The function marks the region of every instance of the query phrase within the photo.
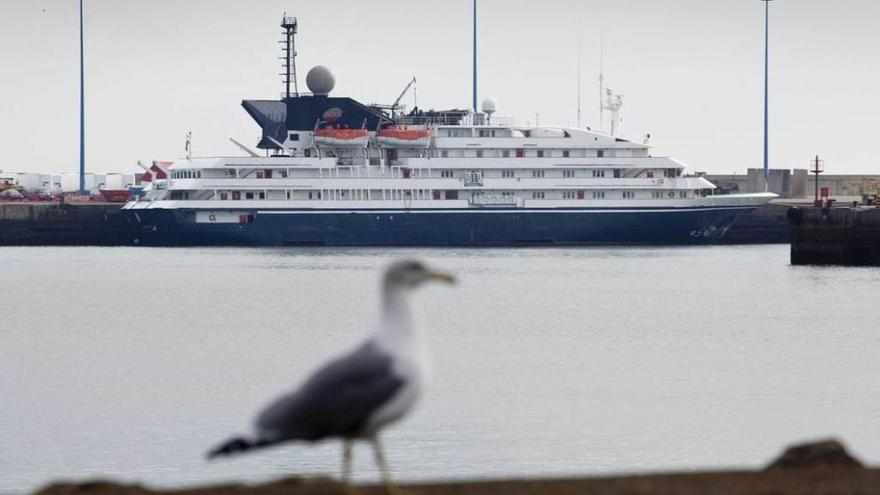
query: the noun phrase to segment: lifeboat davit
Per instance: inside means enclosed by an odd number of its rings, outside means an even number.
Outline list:
[[[431,133],[428,129],[410,129],[403,127],[388,127],[377,130],[377,141],[380,146],[398,148],[426,148],[430,145]]]
[[[365,129],[342,129],[327,128],[314,130],[314,137],[316,144],[321,146],[336,147],[358,147],[362,148],[367,146],[369,138],[369,132]]]

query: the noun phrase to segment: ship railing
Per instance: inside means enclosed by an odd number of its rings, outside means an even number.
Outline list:
[[[309,180],[326,180],[330,179],[361,180],[391,179],[414,180],[450,180],[450,178],[440,176],[437,170],[432,170],[432,175],[428,176],[426,171],[422,174],[415,173],[418,169],[412,169],[411,176],[406,176],[398,169],[406,167],[394,167],[394,169],[385,169],[384,173],[380,171],[371,171],[370,175],[362,174],[326,174],[322,176],[302,177],[245,178],[227,177],[214,177],[199,179],[174,180],[174,186],[188,187],[210,187],[214,185],[225,185],[239,181],[249,184],[270,184],[284,185],[290,182]],[[479,185],[483,179],[475,179],[471,182]],[[163,184],[157,188],[163,189],[167,186]]]
[[[310,92],[298,92],[294,93],[292,92],[290,96],[294,98],[299,97],[310,96],[314,96],[314,94]],[[287,93],[283,92],[279,94],[281,99],[287,98]]]
[[[462,114],[459,112],[433,112],[429,114],[411,115],[397,116],[394,120],[399,125],[459,125],[462,120]]]
[[[474,125],[474,122],[467,115],[463,116],[459,113],[451,113],[439,112],[430,115],[400,116],[395,118],[395,122],[399,125],[416,125],[439,126]],[[481,122],[475,125],[481,126],[494,127],[514,127],[518,125],[516,117],[500,116],[494,116],[490,118],[484,118]]]
[[[506,116],[492,116],[491,118],[487,118],[484,125],[486,126],[505,127],[515,127],[518,125],[516,117]]]

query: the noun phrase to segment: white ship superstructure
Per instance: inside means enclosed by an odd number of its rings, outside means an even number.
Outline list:
[[[166,207],[227,209],[232,208],[366,208],[389,207],[448,208],[480,208],[500,205],[522,208],[599,207],[676,207],[738,203],[744,206],[765,203],[766,195],[728,195],[714,198],[714,185],[701,177],[684,175],[684,166],[673,158],[649,156],[649,146],[582,129],[538,127],[515,127],[465,124],[419,127],[431,135],[420,148],[383,144],[371,131],[355,145],[318,144],[314,131],[291,132],[283,152],[268,157],[224,157],[183,159],[173,162],[170,179],[130,208],[154,207],[158,200]]]

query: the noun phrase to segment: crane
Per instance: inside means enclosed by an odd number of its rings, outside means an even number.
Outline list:
[[[400,102],[407,93],[411,87],[413,87],[416,82],[416,77],[413,77],[409,83],[405,87],[400,94],[396,99],[391,105],[373,105],[374,107],[382,109],[390,110],[392,114],[392,120],[395,116],[395,114],[398,110],[402,110],[405,106],[400,104]],[[415,98],[415,89],[413,89],[414,93]]]

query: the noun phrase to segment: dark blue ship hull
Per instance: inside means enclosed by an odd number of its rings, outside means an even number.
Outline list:
[[[489,209],[437,210],[240,210],[241,223],[197,223],[195,211],[186,209],[152,209],[124,210],[137,233],[132,242],[143,245],[176,246],[226,245],[272,246],[320,245],[335,246],[457,246],[680,245],[716,243],[736,220],[755,207],[697,207],[693,208],[635,209],[541,209],[493,210]]]

